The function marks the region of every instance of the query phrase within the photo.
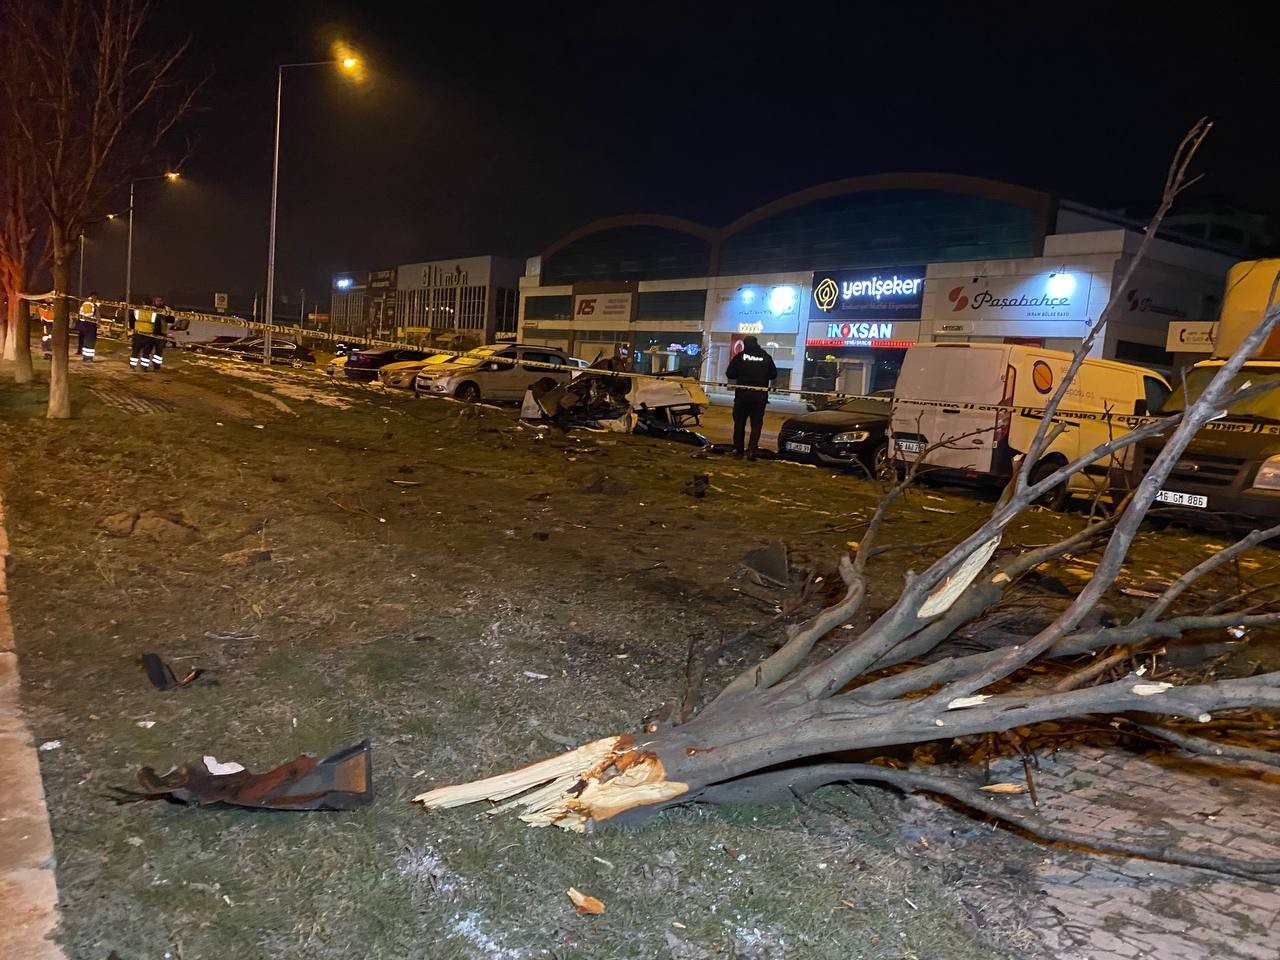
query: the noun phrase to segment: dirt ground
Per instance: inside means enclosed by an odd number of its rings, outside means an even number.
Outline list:
[[[604,830],[583,838],[459,811],[429,815],[407,801],[428,786],[494,773],[593,737],[634,730],[647,710],[679,695],[689,642],[725,641],[774,616],[778,599],[740,577],[741,555],[775,537],[786,541],[794,565],[827,576],[876,503],[872,484],[804,466],[700,457],[688,448],[612,434],[547,435],[517,426],[514,411],[470,408],[185,356],[168,356],[164,374],[131,373],[109,346],[101,363],[73,370],[74,421],[46,423],[41,392],[0,386],[0,470],[15,561],[10,577],[26,707],[38,742],[61,741],[40,754],[57,853],[65,948],[72,958],[659,958],[966,958],[1043,955],[1017,908],[982,926],[936,862],[902,853],[901,801],[882,791],[838,794],[838,817],[808,805],[675,811],[641,832]],[[327,753],[368,737],[374,747],[375,803],[355,812],[301,814],[111,802],[111,787],[129,787],[139,766],[169,767],[208,754],[261,771],[303,752]],[[923,545],[977,525],[987,505],[960,492],[918,492],[888,525],[888,541]],[[1136,591],[1220,547],[1222,540],[1183,531],[1151,532],[1138,543],[1126,583]],[[153,650],[180,667],[201,666],[218,684],[162,693],[149,686],[136,658]],[[1011,545],[1042,543],[1078,525],[1080,518],[1036,511],[1014,526]],[[169,515],[181,525],[120,538],[102,520],[137,509]],[[875,568],[871,613],[888,604],[912,555],[890,553]],[[774,628],[719,667],[710,688],[779,637]],[[604,916],[579,916],[564,894],[572,885],[606,902]],[[237,567],[220,558],[249,546],[271,550],[270,560]],[[1274,655],[1274,641],[1237,655],[1241,670]],[[1244,577],[1276,564],[1264,550],[1245,559]],[[710,475],[705,498],[684,492],[694,474]],[[1031,863],[1045,850],[1010,837]],[[1065,576],[1088,577],[1087,557]]]

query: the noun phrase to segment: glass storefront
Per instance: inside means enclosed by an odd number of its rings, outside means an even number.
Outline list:
[[[895,386],[907,349],[855,347],[806,347],[803,386],[806,391],[833,391],[848,394],[865,395],[891,389]]]
[[[703,364],[702,345],[703,337],[701,331],[666,332],[636,331],[634,344],[636,372],[658,373],[677,372],[685,376],[699,376]]]

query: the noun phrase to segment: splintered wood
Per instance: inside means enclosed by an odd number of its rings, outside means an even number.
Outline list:
[[[617,736],[590,742],[573,750],[491,778],[433,789],[414,798],[428,809],[450,808],[487,800],[500,804],[488,812],[496,813],[511,809],[523,809],[520,818],[533,826],[553,826],[584,833],[589,823],[605,820],[632,808],[667,801],[686,793],[688,784],[666,780],[664,767],[656,755],[638,750],[630,736]]]

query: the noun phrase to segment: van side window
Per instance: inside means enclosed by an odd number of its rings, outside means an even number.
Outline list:
[[[543,368],[527,366],[529,363],[544,364],[550,364],[558,366],[563,366],[563,360],[560,356],[549,353],[530,351],[525,351],[522,358],[526,363],[525,370],[537,371]]]
[[[1166,385],[1154,377],[1144,376],[1145,409],[1142,414],[1155,414],[1161,411],[1170,391]]]

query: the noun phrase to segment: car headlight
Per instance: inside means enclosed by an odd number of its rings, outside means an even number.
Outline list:
[[[1273,456],[1264,461],[1257,473],[1251,486],[1257,489],[1280,490],[1280,456]]]
[[[866,441],[870,436],[869,431],[850,431],[835,434],[831,439],[831,443],[844,444],[860,443]]]

